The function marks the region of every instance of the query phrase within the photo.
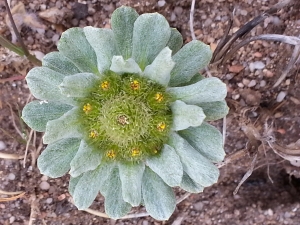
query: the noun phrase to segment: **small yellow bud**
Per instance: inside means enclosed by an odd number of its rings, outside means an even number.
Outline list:
[[[94,139],[95,138],[99,135],[98,134],[96,131],[91,131],[89,135],[89,137]]]
[[[86,114],[92,110],[92,106],[88,103],[83,106],[83,110]]]
[[[140,154],[140,150],[138,148],[134,148],[133,150],[132,148],[131,155],[134,157],[141,155]]]
[[[110,151],[106,152],[106,157],[111,158],[109,159],[114,159],[116,156],[116,154],[114,150],[108,150]]]
[[[101,88],[104,90],[108,90],[109,88],[109,82],[107,81],[103,81],[101,84]]]
[[[140,89],[140,86],[139,81],[135,80],[134,80],[130,83],[131,89],[136,90]]]
[[[155,100],[159,102],[163,101],[164,97],[162,93],[159,92],[155,94]]]
[[[161,122],[157,125],[157,129],[161,132],[165,130],[166,126],[167,125],[163,122]]]

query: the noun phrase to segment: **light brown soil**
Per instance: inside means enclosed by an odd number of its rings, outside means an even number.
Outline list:
[[[221,168],[219,183],[206,189],[203,193],[191,195],[179,204],[169,221],[156,221],[150,217],[145,217],[116,221],[103,218],[78,210],[70,201],[70,196],[67,191],[69,175],[56,179],[51,179],[41,175],[36,166],[36,157],[44,147],[41,142],[42,133],[32,133],[24,168],[22,159],[0,159],[0,190],[10,192],[19,191],[26,192],[23,197],[6,202],[0,202],[0,224],[27,225],[31,217],[35,220],[30,224],[42,224],[53,225],[124,224],[155,225],[164,224],[181,225],[194,224],[251,225],[282,224],[295,225],[300,224],[300,180],[289,174],[297,173],[297,167],[291,167],[289,163],[277,155],[267,146],[266,142],[257,149],[261,142],[255,139],[257,146],[253,145],[253,140],[246,135],[244,131],[258,131],[263,139],[266,135],[265,123],[272,127],[272,134],[276,139],[276,143],[284,147],[300,138],[300,108],[299,63],[295,65],[287,78],[276,88],[271,88],[282,72],[291,55],[293,47],[279,42],[256,41],[240,49],[232,59],[228,60],[223,68],[217,67],[210,68],[211,74],[222,79],[228,86],[228,104],[231,109],[227,119],[226,145],[225,150],[229,156],[247,148],[245,156],[238,158],[228,158],[233,161]],[[109,27],[109,18],[116,7],[126,4],[135,8],[139,13],[158,12],[166,17],[172,27],[176,27],[183,35],[185,42],[192,40],[189,28],[190,1],[184,0],[179,1],[169,0],[160,8],[156,0],[139,1],[131,0],[122,0],[78,1],[88,4],[88,14],[84,15],[81,7],[74,9],[74,1],[58,0],[22,0],[28,12],[36,15],[46,9],[56,7],[60,9],[64,7],[77,14],[64,16],[56,25],[41,19],[36,21],[46,27],[45,33],[41,34],[35,31],[32,26],[24,26],[21,33],[25,43],[31,51],[37,51],[44,54],[56,50],[56,43],[62,31],[73,26],[87,26]],[[196,38],[214,47],[224,35],[231,12],[235,7],[236,11],[233,27],[234,31],[275,4],[278,0],[198,0],[195,5],[194,26]],[[26,141],[30,135],[30,130],[21,120],[20,113],[25,104],[32,99],[24,80],[11,81],[0,83],[0,153],[25,155]],[[299,7],[295,6],[282,9],[272,16],[272,20],[268,20],[260,24],[247,35],[253,36],[265,33],[276,33],[300,37],[300,20]],[[0,80],[26,74],[33,65],[25,60],[0,47]],[[0,34],[10,39],[11,37],[4,20],[5,12],[4,2],[0,1]],[[249,168],[257,152],[258,154],[253,173],[243,184],[235,196],[233,192]],[[104,213],[103,198],[98,196],[91,208]],[[250,64],[257,61],[265,64],[264,68],[251,71]],[[40,185],[43,180],[51,186],[43,191]],[[277,99],[280,92],[287,94],[281,102]],[[215,123],[222,130],[222,120]],[[133,213],[143,212],[143,208],[135,209]],[[184,194],[178,190],[178,198]],[[11,197],[8,195],[0,195],[0,197]],[[13,6],[18,1],[12,0]]]

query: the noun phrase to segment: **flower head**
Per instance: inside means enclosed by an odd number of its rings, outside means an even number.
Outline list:
[[[219,119],[226,115],[228,110],[225,100],[227,86],[216,78],[204,78],[197,72],[208,64],[211,57],[211,52],[208,46],[199,41],[193,41],[182,47],[182,37],[176,29],[172,29],[164,17],[158,13],[138,15],[134,9],[127,7],[120,7],[112,15],[112,30],[92,27],[72,28],[63,33],[58,45],[58,51],[47,54],[43,60],[43,66],[31,70],[26,78],[29,88],[35,97],[48,102],[34,101],[25,106],[22,117],[31,128],[45,133],[43,140],[47,147],[38,159],[38,166],[41,172],[51,177],[60,177],[69,171],[71,176],[69,190],[77,207],[82,210],[90,206],[99,191],[105,198],[105,211],[112,218],[120,218],[129,212],[132,206],[137,206],[143,203],[150,215],[159,220],[168,219],[175,209],[175,197],[171,187],[177,186],[189,192],[201,192],[203,188],[214,184],[218,179],[219,171],[213,163],[223,160],[225,154],[222,145],[222,138],[220,132],[205,121]]]

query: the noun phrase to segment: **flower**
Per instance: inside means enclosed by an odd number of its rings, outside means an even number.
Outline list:
[[[218,130],[206,122],[221,118],[227,114],[228,108],[224,99],[226,95],[226,85],[217,78],[204,78],[197,72],[207,65],[211,57],[211,52],[208,46],[199,41],[193,41],[182,47],[182,37],[176,29],[170,28],[165,18],[157,13],[138,15],[134,9],[127,7],[120,7],[113,12],[111,22],[113,30],[92,27],[72,28],[63,33],[58,45],[58,51],[47,54],[43,59],[43,66],[31,69],[26,78],[29,87],[33,95],[42,101],[35,100],[24,107],[22,115],[23,120],[34,130],[44,132],[43,142],[48,145],[38,159],[38,167],[42,173],[53,178],[62,176],[69,171],[70,177],[69,190],[77,207],[83,209],[89,207],[99,192],[105,197],[105,211],[110,217],[117,219],[127,214],[133,206],[143,205],[153,218],[164,221],[170,217],[176,206],[175,196],[172,187],[179,187],[187,191],[195,193],[201,192],[204,188],[217,182],[219,171],[213,163],[222,161],[225,155],[222,143],[222,136]]]

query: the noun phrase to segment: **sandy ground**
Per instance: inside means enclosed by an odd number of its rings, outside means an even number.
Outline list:
[[[227,164],[222,166],[218,184],[208,188],[202,194],[193,194],[178,204],[177,208],[168,222],[156,221],[150,217],[141,217],[115,221],[77,210],[71,202],[67,189],[69,179],[68,175],[58,179],[51,179],[40,174],[36,166],[36,158],[45,147],[41,142],[41,133],[32,132],[21,120],[20,113],[25,104],[33,99],[23,78],[33,65],[23,58],[17,56],[0,46],[0,79],[7,79],[0,81],[0,153],[14,154],[22,157],[26,150],[26,144],[31,136],[28,146],[28,153],[25,159],[5,159],[0,156],[0,190],[8,192],[22,192],[23,196],[15,200],[1,201],[15,195],[0,195],[0,224],[6,225],[43,224],[51,225],[124,224],[154,225],[165,224],[179,225],[196,224],[247,225],[286,224],[293,225],[300,224],[300,184],[298,167],[294,167],[273,152],[279,149],[290,149],[288,145],[297,141],[300,137],[300,108],[299,63],[294,65],[286,78],[275,89],[273,86],[288,63],[294,46],[268,41],[254,41],[240,49],[222,66],[211,66],[209,71],[212,76],[217,76],[227,84],[228,90],[227,102],[231,109],[226,122],[226,140]],[[189,21],[191,1],[159,0],[136,1],[128,0],[114,1],[102,0],[76,1],[57,0],[24,0],[20,1],[13,0],[10,5],[14,6],[21,1],[25,5],[27,20],[20,20],[21,34],[30,51],[41,57],[48,52],[55,51],[57,42],[62,32],[68,28],[76,26],[86,26],[109,27],[109,18],[114,9],[122,5],[130,5],[140,13],[151,12],[158,12],[164,15],[172,27],[176,27],[183,35],[185,42],[191,41],[192,37],[189,28]],[[275,4],[278,0],[200,0],[195,3],[194,26],[196,38],[210,45],[213,50],[225,33],[231,13],[235,7],[235,14],[230,34],[234,33],[246,23]],[[300,37],[300,24],[299,5],[295,5],[277,11],[249,32],[248,37],[253,37],[261,34],[274,33]],[[0,33],[9,39],[13,38],[5,20],[6,12],[3,1],[0,1]],[[236,195],[232,194],[250,167],[252,163],[253,174],[243,183]],[[91,208],[104,213],[103,197],[98,196]],[[266,142],[270,136],[275,139],[276,146],[272,150]],[[223,121],[213,123],[222,130]],[[184,192],[177,190],[177,198],[184,196]],[[142,208],[136,208],[132,213],[144,212]],[[54,10],[55,16],[49,16],[49,10]]]

